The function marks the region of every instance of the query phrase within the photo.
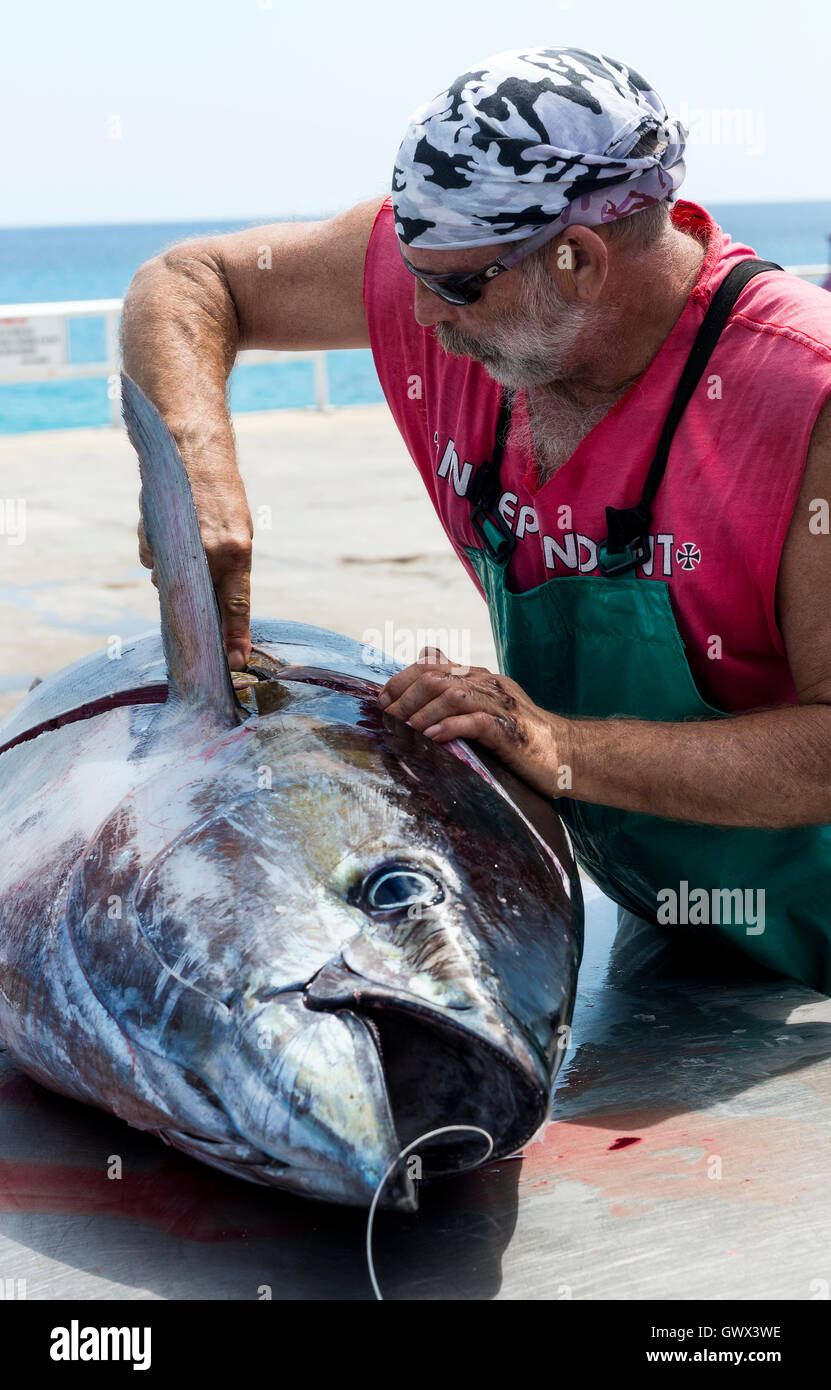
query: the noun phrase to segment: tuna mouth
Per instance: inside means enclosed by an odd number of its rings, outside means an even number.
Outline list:
[[[424,1135],[446,1126],[473,1126],[489,1135],[494,1144],[491,1154],[483,1133],[438,1135],[415,1147],[402,1164],[412,1165],[413,1156],[419,1160],[418,1167],[408,1169],[417,1178],[432,1179],[450,1177],[480,1166],[484,1161],[506,1156],[521,1148],[543,1124],[548,1110],[548,1093],[499,1048],[460,1025],[419,1011],[418,1006],[377,1002],[360,1010],[359,1017],[372,1031],[380,1055],[392,1117],[402,1150]]]

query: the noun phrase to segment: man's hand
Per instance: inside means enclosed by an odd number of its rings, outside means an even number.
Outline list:
[[[231,670],[244,670],[251,650],[250,631],[250,579],[253,527],[242,481],[237,474],[236,479],[229,477],[214,491],[194,490],[194,498],[211,576],[218,600],[226,649]],[[153,557],[148,545],[142,521],[138,525],[139,555],[143,567],[153,570]]]
[[[455,667],[439,649],[424,648],[417,661],[392,677],[379,693],[379,704],[385,712],[401,719],[438,743],[457,738],[476,740],[496,754],[512,771],[545,796],[557,796],[560,784],[558,774],[566,759],[562,750],[567,722],[537,706],[516,682],[481,667]]]

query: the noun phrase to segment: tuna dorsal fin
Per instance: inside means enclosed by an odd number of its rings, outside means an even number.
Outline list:
[[[210,713],[226,728],[238,724],[245,715],[236,701],[222,638],[220,618],[186,469],[172,434],[154,405],[130,377],[122,373],[122,406],[127,432],[139,458],[142,491],[142,509],[146,535],[153,557],[160,602],[163,645],[169,680],[168,704],[185,705],[195,713]]]

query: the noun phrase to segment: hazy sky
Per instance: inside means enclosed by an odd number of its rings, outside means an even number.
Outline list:
[[[387,190],[396,149],[411,111],[489,53],[530,45],[567,45],[598,49],[637,68],[691,128],[685,195],[703,202],[831,199],[828,0],[712,0],[634,5],[615,0],[483,0],[453,5],[444,0],[317,0],[140,0],[136,5],[102,0],[36,1],[6,7],[2,23],[3,75],[0,90],[0,225],[23,225],[193,219],[264,219],[333,211]]]

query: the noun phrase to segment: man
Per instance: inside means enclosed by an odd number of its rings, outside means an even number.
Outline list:
[[[225,382],[239,348],[371,347],[387,401],[456,551],[488,602],[502,673],[456,670],[436,652],[392,678],[379,698],[385,709],[440,742],[458,736],[479,740],[546,796],[556,798],[581,863],[623,909],[649,921],[690,926],[707,942],[727,938],[768,967],[831,991],[831,924],[825,904],[831,881],[831,547],[831,299],[732,243],[702,208],[679,200],[685,133],[644,80],[625,65],[583,50],[536,49],[498,55],[463,76],[414,116],[398,154],[391,201],[366,203],[326,223],[281,225],[185,244],[140,268],[125,305],[124,364],[169,419],[189,471],[222,611],[230,665],[242,668],[247,656],[251,527],[225,403]],[[272,271],[260,271],[262,244],[270,245]]]

